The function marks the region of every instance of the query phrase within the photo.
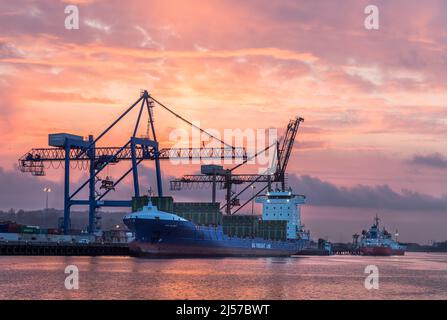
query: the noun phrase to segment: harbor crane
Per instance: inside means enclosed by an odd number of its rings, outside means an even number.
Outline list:
[[[67,134],[49,134],[49,148],[36,148],[32,149],[19,159],[19,170],[37,176],[45,175],[45,163],[62,163],[64,167],[64,218],[63,225],[64,233],[68,233],[70,229],[70,208],[75,205],[84,205],[89,207],[89,218],[88,231],[93,234],[96,230],[96,211],[101,207],[132,207],[132,200],[107,200],[103,198],[114,189],[131,173],[133,177],[133,193],[135,197],[140,197],[140,187],[138,175],[138,165],[145,160],[155,161],[156,180],[158,196],[163,196],[163,190],[160,161],[172,159],[247,159],[246,149],[233,147],[187,120],[150,95],[148,91],[144,90],[136,101],[128,108],[95,139],[91,134],[86,141],[82,136]],[[221,147],[207,148],[161,148],[157,139],[153,115],[153,109],[155,104],[164,109],[209,137],[217,140],[221,143]],[[134,128],[129,140],[122,146],[114,147],[97,146],[106,134],[138,105],[140,105]],[[70,167],[73,162],[89,170],[89,178],[72,193],[70,187]],[[126,171],[114,182],[108,175],[106,179],[100,179],[98,175],[109,166],[125,160],[131,161],[131,167]],[[141,122],[143,111],[147,112],[148,120],[147,136],[142,138],[136,136]],[[88,185],[88,199],[79,199],[79,193]],[[102,183],[99,191],[95,188],[98,181]]]
[[[300,123],[304,121],[300,116],[290,120],[281,143],[278,141],[245,160],[241,163],[230,169],[224,169],[219,166],[214,166],[202,167],[202,174],[190,175],[185,175],[178,179],[170,180],[170,190],[180,190],[194,184],[212,184],[212,201],[216,202],[216,185],[219,184],[222,189],[226,189],[225,203],[220,209],[225,211],[228,215],[236,213],[267,189],[271,191],[271,182],[279,182],[283,191],[286,189],[286,170],[293,147]],[[276,148],[276,166],[274,174],[238,174],[232,173],[252,159],[272,148],[274,145]],[[242,194],[256,183],[264,183],[263,187],[257,189],[257,193],[252,195],[246,202],[241,205],[239,198]],[[232,191],[233,184],[246,184],[240,192],[236,193]],[[232,213],[232,207],[239,207]]]

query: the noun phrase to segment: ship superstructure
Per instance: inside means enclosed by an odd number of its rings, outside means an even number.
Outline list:
[[[301,205],[305,203],[305,195],[297,195],[293,194],[291,189],[286,191],[276,190],[267,192],[264,197],[258,197],[256,200],[257,203],[262,203],[262,221],[287,221],[286,231],[287,235],[287,239],[309,239],[309,234],[303,230],[303,227],[301,223]]]

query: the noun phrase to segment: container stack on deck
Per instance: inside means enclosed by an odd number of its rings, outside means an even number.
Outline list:
[[[258,216],[242,215],[227,215],[223,217],[223,232],[232,238],[234,236],[243,238],[246,237],[255,237],[258,232],[259,218]]]
[[[189,203],[183,202],[174,203],[174,208],[173,213],[195,223],[199,225],[213,226],[217,226],[222,224],[222,215],[219,209],[219,203],[201,203],[193,202]]]
[[[157,206],[158,210],[168,212],[173,212],[173,198],[169,196],[163,197],[157,197],[142,196],[138,197],[133,197],[132,200],[132,212],[135,212],[141,210],[143,206],[144,206],[148,205],[149,199],[150,199],[153,205]]]
[[[186,219],[198,225],[215,226],[221,225],[225,234],[231,237],[235,237],[244,238],[249,237],[253,238],[258,237],[271,240],[286,240],[287,221],[275,220],[262,220],[259,216],[251,215],[222,215],[219,209],[219,203],[182,202],[174,202],[172,197],[153,197],[143,196],[141,197],[133,198],[133,205],[132,207],[134,212],[139,210],[151,200],[152,204],[162,211],[173,213]]]
[[[245,237],[259,237],[271,240],[286,240],[286,231],[287,221],[283,221],[275,220],[277,221],[261,220],[258,216],[242,215],[232,215],[230,216],[224,216],[223,221],[223,229],[224,233],[230,236]]]
[[[132,203],[132,208],[134,212],[140,210],[143,206],[148,204],[149,197],[153,205],[157,206],[158,210],[176,214],[198,225],[217,226],[222,224],[222,215],[219,209],[219,203],[186,202],[174,202],[172,197],[151,197],[143,196],[141,197],[134,197]]]

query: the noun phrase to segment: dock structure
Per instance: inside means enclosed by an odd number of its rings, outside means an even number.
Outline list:
[[[358,247],[356,245],[348,243],[334,243],[332,247],[332,253],[336,255],[360,255],[362,254]]]
[[[163,196],[161,165],[161,160],[234,160],[238,159],[242,161],[247,159],[247,153],[244,147],[235,147],[195,125],[154,98],[148,91],[144,89],[136,101],[116,118],[114,122],[95,138],[92,134],[86,139],[82,136],[66,133],[55,133],[48,136],[49,148],[32,148],[19,159],[19,171],[37,176],[45,176],[45,163],[52,167],[58,167],[62,164],[64,171],[64,205],[63,232],[66,236],[72,231],[71,220],[71,207],[76,206],[87,206],[89,211],[88,232],[92,234],[99,230],[100,213],[99,209],[103,207],[121,207],[128,208],[132,207],[132,201],[128,199],[119,200],[106,197],[111,191],[115,191],[118,186],[130,173],[133,181],[133,197],[140,197],[139,166],[144,161],[154,161],[157,191],[159,198]],[[181,148],[161,147],[157,138],[153,116],[155,105],[164,109],[172,115],[193,127],[210,138],[220,142],[220,147],[189,147]],[[138,110],[136,119],[132,119],[134,124],[133,131],[128,132],[130,137],[124,145],[112,146],[98,146],[110,137],[110,131],[123,121],[130,120],[133,108]],[[122,161],[131,161],[131,167],[115,180],[105,174],[110,167]],[[87,172],[88,178],[74,192],[72,188],[72,175],[71,170],[73,166]],[[142,128],[143,118],[148,119],[144,137],[137,136]],[[88,194],[88,198],[81,197],[83,191]],[[101,182],[98,189],[97,182]]]
[[[7,241],[9,242],[0,242],[0,256],[14,256],[18,255],[25,256],[129,256],[129,249],[128,244],[118,243],[91,243],[87,244],[73,243],[61,243],[39,242]]]
[[[333,254],[338,255],[362,255],[362,253],[357,249],[333,249]]]

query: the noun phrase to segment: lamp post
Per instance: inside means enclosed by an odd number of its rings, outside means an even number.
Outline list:
[[[46,211],[48,211],[48,207],[49,193],[51,192],[51,188],[47,187],[46,187],[42,190],[45,192],[46,196]]]
[[[253,197],[252,201],[251,210],[251,214],[254,215],[254,199],[255,191],[256,187],[253,185],[251,186],[252,190],[252,199]]]

